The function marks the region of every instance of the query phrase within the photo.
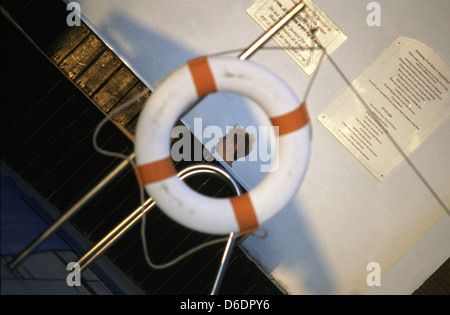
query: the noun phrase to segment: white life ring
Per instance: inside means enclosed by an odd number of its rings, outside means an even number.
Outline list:
[[[228,57],[201,57],[190,61],[177,69],[164,79],[148,100],[140,115],[135,136],[136,174],[139,182],[154,199],[161,210],[178,223],[197,231],[211,234],[250,233],[281,210],[293,197],[298,190],[305,174],[309,160],[311,139],[308,113],[291,89],[274,73],[255,63]],[[213,198],[196,192],[178,178],[171,156],[170,139],[172,129],[182,114],[199,99],[207,94],[221,91],[234,92],[248,97],[261,106],[270,119],[273,125],[279,127],[278,158],[277,168],[268,173],[256,187],[241,196],[229,198]]]

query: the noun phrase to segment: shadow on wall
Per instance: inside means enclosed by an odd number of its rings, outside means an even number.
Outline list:
[[[157,88],[159,82],[177,68],[188,61],[204,54],[203,52],[197,52],[180,44],[176,38],[169,38],[145,25],[118,11],[112,11],[105,20],[98,24],[97,28],[102,36],[114,50],[139,76],[153,88]],[[197,137],[202,139],[204,143],[212,140],[203,136],[204,129],[211,125],[218,126],[223,129],[223,134],[227,134],[227,128],[238,124],[243,126],[254,125],[258,119],[255,115],[255,104],[244,96],[227,92],[210,94],[205,98],[188,113],[182,117],[183,121]],[[257,163],[247,163],[239,169],[239,174],[244,181],[251,183],[256,183],[262,180],[262,176],[259,171],[261,161]],[[193,122],[198,118],[203,118],[202,134],[198,134]],[[218,144],[213,142],[212,146]]]
[[[103,21],[96,26],[102,37],[134,72],[143,80],[154,88],[157,88],[158,82],[177,68],[192,59],[204,55],[204,52],[196,52],[176,42],[176,39],[172,39],[164,36],[139,23],[128,16],[114,10],[108,17],[108,19]],[[240,117],[244,116],[253,117],[252,113],[248,108],[248,100],[236,95],[221,95],[230,93],[215,93],[212,100],[207,99],[201,102],[207,103],[219,103],[225,109],[230,106],[230,99],[233,103],[233,108],[238,108],[239,112],[232,116]],[[204,108],[208,115],[219,114],[214,109]],[[185,35],[180,34],[180,37]]]
[[[187,61],[198,56],[199,54],[184,47],[172,40],[159,34],[140,24],[128,16],[116,11],[111,13],[100,25],[96,25],[102,37],[125,62],[130,68],[149,84],[156,86],[157,82]]]
[[[267,238],[260,240],[249,236],[242,245],[266,271],[275,276],[275,278],[288,294],[301,294],[328,295],[335,294],[335,286],[331,275],[324,259],[321,254],[318,244],[308,226],[308,222],[302,216],[302,206],[297,200],[293,200],[279,213],[263,226],[268,229],[268,234]],[[288,248],[289,252],[282,250]],[[282,249],[278,244],[283,244]],[[276,276],[283,273],[282,277]]]

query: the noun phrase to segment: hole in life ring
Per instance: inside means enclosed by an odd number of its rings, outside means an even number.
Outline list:
[[[200,164],[194,164],[185,168],[185,169],[178,173],[180,180],[183,180],[186,184],[199,193],[212,197],[219,198],[227,198],[236,196],[242,194],[242,188],[238,182],[231,177],[231,175],[218,165],[202,163]]]
[[[211,153],[211,157],[218,161],[248,189],[255,187],[262,181],[270,170],[277,152],[275,143],[278,139],[266,112],[260,106],[247,96],[227,91],[220,91],[206,96],[196,108],[186,114],[182,119],[195,134],[195,137],[201,140],[205,146],[206,151]],[[172,157],[179,155],[183,146],[182,142],[178,142],[172,151]],[[203,158],[209,158],[208,154],[203,154]],[[183,151],[186,159],[190,157]],[[216,115],[222,111],[225,115]]]

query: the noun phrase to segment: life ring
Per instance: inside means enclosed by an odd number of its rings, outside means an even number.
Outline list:
[[[285,207],[298,190],[306,172],[309,160],[311,139],[309,119],[305,104],[301,104],[291,89],[277,76],[272,72],[258,64],[229,57],[201,57],[190,61],[177,69],[164,79],[148,100],[140,114],[135,137],[136,166],[135,170],[138,181],[154,199],[161,210],[178,223],[197,231],[211,234],[248,233],[253,231]],[[234,92],[250,98],[266,112],[273,125],[279,127],[278,135],[278,150],[276,168],[270,171],[256,187],[240,196],[228,198],[214,198],[197,193],[178,177],[171,156],[170,140],[172,128],[181,116],[185,112],[197,101],[208,94],[222,91]]]

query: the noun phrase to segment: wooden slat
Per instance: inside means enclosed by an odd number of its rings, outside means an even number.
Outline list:
[[[57,38],[47,50],[48,56],[56,63],[54,64],[59,64],[92,32],[90,30],[83,22],[80,27],[70,27],[67,31],[62,33],[59,38]]]
[[[90,96],[101,86],[106,82],[109,78],[120,66],[121,62],[117,56],[110,50],[106,50],[85,72],[76,79],[75,83],[84,91],[86,95]]]
[[[104,49],[104,45],[100,39],[96,36],[94,34],[90,34],[78,47],[59,64],[60,68],[66,73],[69,78],[75,80],[103,53]]]
[[[136,85],[139,80],[127,67],[121,66],[119,70],[114,73],[109,79],[97,92],[93,94],[92,99],[95,104],[104,112],[107,113],[129,92],[132,87]]]
[[[150,92],[144,83],[139,82],[117,105],[117,108],[121,106],[125,103],[130,103],[129,106],[121,110],[116,114],[114,115],[113,120],[117,122],[123,126],[126,126],[133,118],[137,116],[142,109],[145,103],[150,96]]]

